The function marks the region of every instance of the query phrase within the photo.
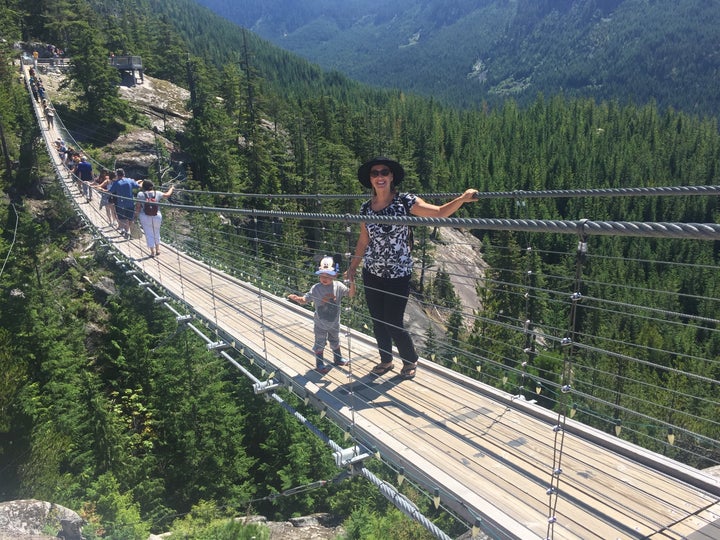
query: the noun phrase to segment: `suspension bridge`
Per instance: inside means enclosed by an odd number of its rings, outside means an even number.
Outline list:
[[[256,211],[171,203],[160,205],[164,214],[162,255],[150,258],[143,238],[125,239],[110,224],[95,200],[88,203],[52,145],[62,125],[49,129],[38,106],[34,105],[50,157],[66,194],[98,243],[109,247],[120,268],[163,307],[174,311],[180,324],[187,324],[219,354],[250,379],[256,392],[281,404],[333,450],[337,466],[368,479],[410,517],[419,521],[437,538],[449,538],[394,487],[378,479],[363,466],[366,459],[380,458],[397,472],[397,484],[410,481],[469,526],[474,537],[512,539],[677,539],[708,540],[720,538],[720,479],[672,457],[674,437],[695,437],[697,452],[718,455],[717,438],[690,433],[663,420],[636,415],[657,427],[648,437],[662,452],[649,450],[620,436],[633,430],[632,422],[608,424],[613,427],[603,431],[575,419],[575,388],[567,381],[557,381],[529,370],[539,340],[565,349],[565,367],[572,370],[572,353],[581,337],[560,329],[541,335],[529,321],[505,321],[525,342],[511,361],[502,361],[504,376],[524,384],[514,386],[483,378],[492,356],[472,355],[450,345],[445,363],[421,356],[417,377],[410,381],[400,379],[395,371],[378,378],[369,374],[378,357],[374,341],[363,329],[369,325],[354,307],[343,312],[343,351],[352,362],[322,375],[314,370],[312,312],[285,299],[291,286],[282,274],[298,269],[293,261],[267,261],[257,246],[279,241],[259,228],[256,221],[273,219],[314,221],[319,230],[332,225],[345,232],[361,221],[356,215]],[[399,218],[386,221],[429,227],[520,231],[577,236],[577,261],[593,256],[586,252],[588,235],[683,239],[688,242],[720,240],[720,226],[711,224],[583,222],[452,218],[437,220]],[[203,234],[204,242],[193,241],[192,213],[218,217],[237,217],[256,225],[245,232],[254,248],[243,255],[251,263],[240,269],[229,260],[228,251],[235,249],[236,231],[220,228]],[[341,444],[327,437],[282,399],[282,391],[291,391],[343,429],[345,437]],[[665,312],[659,307],[647,306],[643,313],[655,314],[659,326],[702,323],[716,333],[717,298],[705,299],[710,311],[704,316]],[[570,314],[580,302],[578,275],[558,279],[564,285],[551,292],[570,306]],[[633,361],[634,351],[625,344],[613,344],[608,338],[601,352]],[[682,374],[711,388],[707,398],[718,409],[717,381],[695,372]],[[635,307],[596,297],[595,304],[636,317]],[[517,280],[518,303],[537,292],[534,285]],[[559,413],[541,405],[542,396],[552,392]],[[462,314],[468,320],[482,319],[482,314],[463,307]],[[699,188],[700,196],[717,196],[720,188]],[[468,276],[470,263],[454,267],[457,275]],[[535,397],[525,387],[537,386]],[[639,430],[630,439],[642,440]],[[717,364],[717,358],[698,360]]]

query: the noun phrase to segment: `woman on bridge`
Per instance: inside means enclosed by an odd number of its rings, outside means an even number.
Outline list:
[[[107,220],[111,227],[115,227],[118,226],[118,220],[115,205],[115,196],[110,194],[109,191],[115,180],[115,172],[111,171],[106,171],[99,177],[99,189],[101,193],[100,208],[101,210],[105,206],[106,212]]]
[[[158,203],[163,199],[168,199],[172,194],[174,189],[174,185],[166,192],[156,190],[152,181],[145,179],[142,183],[142,189],[137,195],[135,207],[135,217],[138,217],[146,238],[146,244],[150,251],[150,257],[160,256],[160,231],[162,220],[162,215],[160,211]]]
[[[402,378],[411,379],[415,376],[418,357],[411,337],[404,327],[404,314],[408,299],[413,265],[410,242],[410,231],[408,225],[395,225],[362,222],[360,226],[360,233],[353,257],[346,273],[347,279],[354,283],[357,268],[362,260],[364,261],[362,273],[367,305],[373,322],[373,329],[380,355],[380,362],[372,370],[373,375],[383,375],[394,369],[392,347],[394,341],[403,364],[400,374]],[[372,198],[361,205],[360,214],[368,216],[411,216],[439,218],[449,217],[465,203],[477,200],[477,189],[468,189],[458,197],[440,206],[428,203],[414,194],[398,192],[397,188],[404,178],[404,168],[397,162],[385,157],[377,157],[361,165],[358,170],[358,180],[365,187],[372,189]]]

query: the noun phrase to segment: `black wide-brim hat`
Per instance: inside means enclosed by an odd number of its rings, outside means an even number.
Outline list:
[[[358,170],[358,179],[361,184],[367,188],[371,188],[370,175],[371,168],[376,165],[386,165],[393,172],[393,184],[396,186],[400,184],[404,178],[405,174],[404,168],[397,162],[386,157],[376,157],[361,165]]]

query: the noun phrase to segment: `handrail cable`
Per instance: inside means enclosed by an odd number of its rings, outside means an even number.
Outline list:
[[[352,307],[354,303],[354,298],[350,299],[351,306],[349,310],[350,318],[350,324],[345,324],[345,332],[347,344],[348,356],[347,372],[348,385],[348,389],[350,400],[350,428],[353,441],[358,439],[356,419],[357,399],[354,387],[353,381],[355,377],[353,373],[353,361],[354,359],[352,343],[352,333],[355,326],[355,311]],[[348,253],[348,259],[350,259],[350,253]],[[349,282],[346,282],[347,286],[350,286]],[[341,305],[340,313],[343,312]],[[354,448],[358,448],[356,445]]]
[[[669,238],[713,240],[720,240],[720,223],[642,222],[604,221],[578,220],[573,221],[555,220],[488,218],[423,218],[412,216],[364,216],[352,214],[327,214],[300,212],[286,212],[254,209],[214,207],[191,205],[180,205],[160,202],[159,206],[202,212],[235,214],[257,218],[261,217],[290,219],[356,223],[366,222],[402,225],[461,228],[489,230],[570,234],[576,235],[582,232],[587,235]]]
[[[513,191],[480,192],[476,195],[478,199],[499,199],[556,198],[599,197],[641,196],[720,195],[720,186],[690,185],[682,186],[619,188],[598,188],[588,189]],[[290,194],[270,193],[266,194],[212,191],[180,189],[180,191],[191,194],[234,197],[270,199],[332,200],[339,199],[344,200],[367,199],[368,194]],[[421,198],[437,199],[455,198],[463,194],[458,192],[432,192],[430,193],[417,193]]]

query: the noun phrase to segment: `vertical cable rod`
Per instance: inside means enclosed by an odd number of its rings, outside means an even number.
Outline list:
[[[577,335],[577,317],[578,305],[582,298],[582,274],[587,255],[587,235],[585,231],[586,220],[581,220],[579,232],[579,238],[576,253],[576,265],[574,281],[574,291],[570,297],[569,324],[567,334],[560,342],[564,350],[561,384],[561,397],[558,401],[558,412],[556,425],[553,427],[554,435],[553,460],[551,475],[550,486],[547,491],[548,499],[548,511],[546,540],[552,540],[554,533],[554,525],[557,521],[556,512],[559,495],[559,489],[562,473],[562,459],[563,455],[565,427],[570,396],[572,388],[573,361],[576,350],[575,343]]]

